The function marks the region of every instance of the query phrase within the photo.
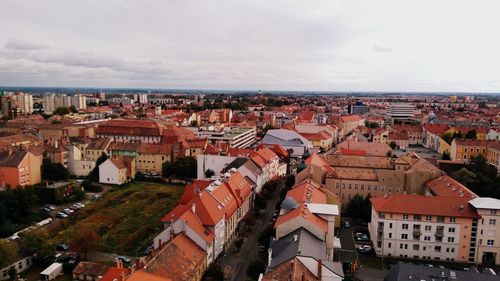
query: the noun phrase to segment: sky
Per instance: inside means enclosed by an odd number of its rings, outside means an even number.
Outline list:
[[[213,0],[98,0],[38,0],[34,1],[0,0],[0,86],[94,87],[253,90],[351,91],[491,92],[500,92],[500,1],[421,0],[417,1],[300,0]]]

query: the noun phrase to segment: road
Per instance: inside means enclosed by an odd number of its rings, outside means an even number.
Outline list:
[[[258,237],[263,230],[268,226],[269,226],[275,211],[275,207],[280,199],[279,194],[284,185],[283,183],[273,192],[271,200],[267,201],[267,206],[264,214],[260,216],[256,223],[252,228],[250,235],[246,237],[242,246],[241,247],[239,252],[236,251],[234,244],[226,251],[226,255],[221,260],[221,266],[227,275],[226,276],[226,280],[233,281],[238,281],[247,280],[246,271],[249,264],[256,259],[262,253],[259,253],[259,248]]]

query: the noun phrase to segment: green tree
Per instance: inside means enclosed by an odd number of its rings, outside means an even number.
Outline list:
[[[207,178],[210,178],[215,175],[215,172],[211,169],[207,169],[204,174],[205,174],[206,179]]]
[[[89,174],[87,178],[91,181],[94,182],[98,182],[99,180],[99,166],[108,159],[108,156],[104,153],[102,153],[100,157],[96,160],[96,164],[94,168]]]
[[[85,259],[87,259],[88,253],[98,249],[100,245],[101,241],[101,237],[92,229],[86,228],[87,229],[82,229],[76,233],[76,234],[73,238],[70,243],[71,248]]]
[[[360,194],[356,194],[348,203],[345,208],[345,212],[347,216],[353,219],[362,221],[369,222],[371,217],[371,200],[370,202],[371,195],[369,194],[364,198]]]
[[[220,265],[214,262],[210,264],[210,265],[205,271],[202,278],[202,281],[219,281],[224,280],[224,274]]]
[[[468,131],[465,136],[466,139],[476,139],[477,137],[477,133],[475,129],[471,129],[473,130]]]
[[[292,187],[295,183],[295,176],[293,175],[288,175],[285,180],[285,185],[288,189]]]
[[[265,272],[266,266],[264,262],[260,260],[255,260],[251,262],[247,268],[246,273],[249,277],[255,280],[259,277],[260,274]]]
[[[391,141],[389,144],[389,145],[392,149],[396,149],[398,146],[396,142],[395,141]]]
[[[443,151],[442,156],[442,160],[451,160],[450,155],[451,154],[445,151]]]
[[[54,163],[47,157],[43,159],[42,164],[41,170],[42,172],[42,178],[47,180],[54,181],[67,180],[69,176],[69,171],[60,163]]]
[[[17,244],[12,242],[8,242],[5,240],[1,239],[0,242],[0,268],[3,268],[11,264],[16,261],[18,249]]]
[[[168,162],[164,163],[162,168],[163,176],[166,177],[189,178],[196,178],[197,164],[197,160],[193,157],[180,157],[175,159],[172,163]]]
[[[35,253],[40,257],[46,256],[54,254],[54,247],[49,242],[49,235],[46,229],[38,228],[39,229],[30,230],[22,233],[21,240],[24,246]]]
[[[72,113],[78,113],[78,111],[75,106],[71,105],[69,108],[69,111]]]
[[[69,108],[65,107],[59,107],[54,110],[54,114],[56,114],[62,116],[70,113],[70,112]]]

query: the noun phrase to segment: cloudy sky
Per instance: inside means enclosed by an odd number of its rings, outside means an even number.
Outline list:
[[[101,0],[95,1],[61,0],[41,1],[0,0],[0,86],[52,86],[131,87],[211,89],[358,91],[465,91],[500,92],[500,1],[421,0],[417,1],[297,0],[226,0],[211,1],[199,0]]]

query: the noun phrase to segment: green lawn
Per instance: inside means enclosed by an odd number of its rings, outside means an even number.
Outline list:
[[[164,184],[149,182],[133,182],[121,187],[114,187],[99,200],[72,214],[54,233],[54,243],[62,242],[69,243],[75,233],[84,228],[93,228],[102,238],[101,251],[137,256],[141,255],[145,248],[150,244],[152,240],[163,228],[161,218],[177,205],[179,199],[183,192],[182,186]]]

